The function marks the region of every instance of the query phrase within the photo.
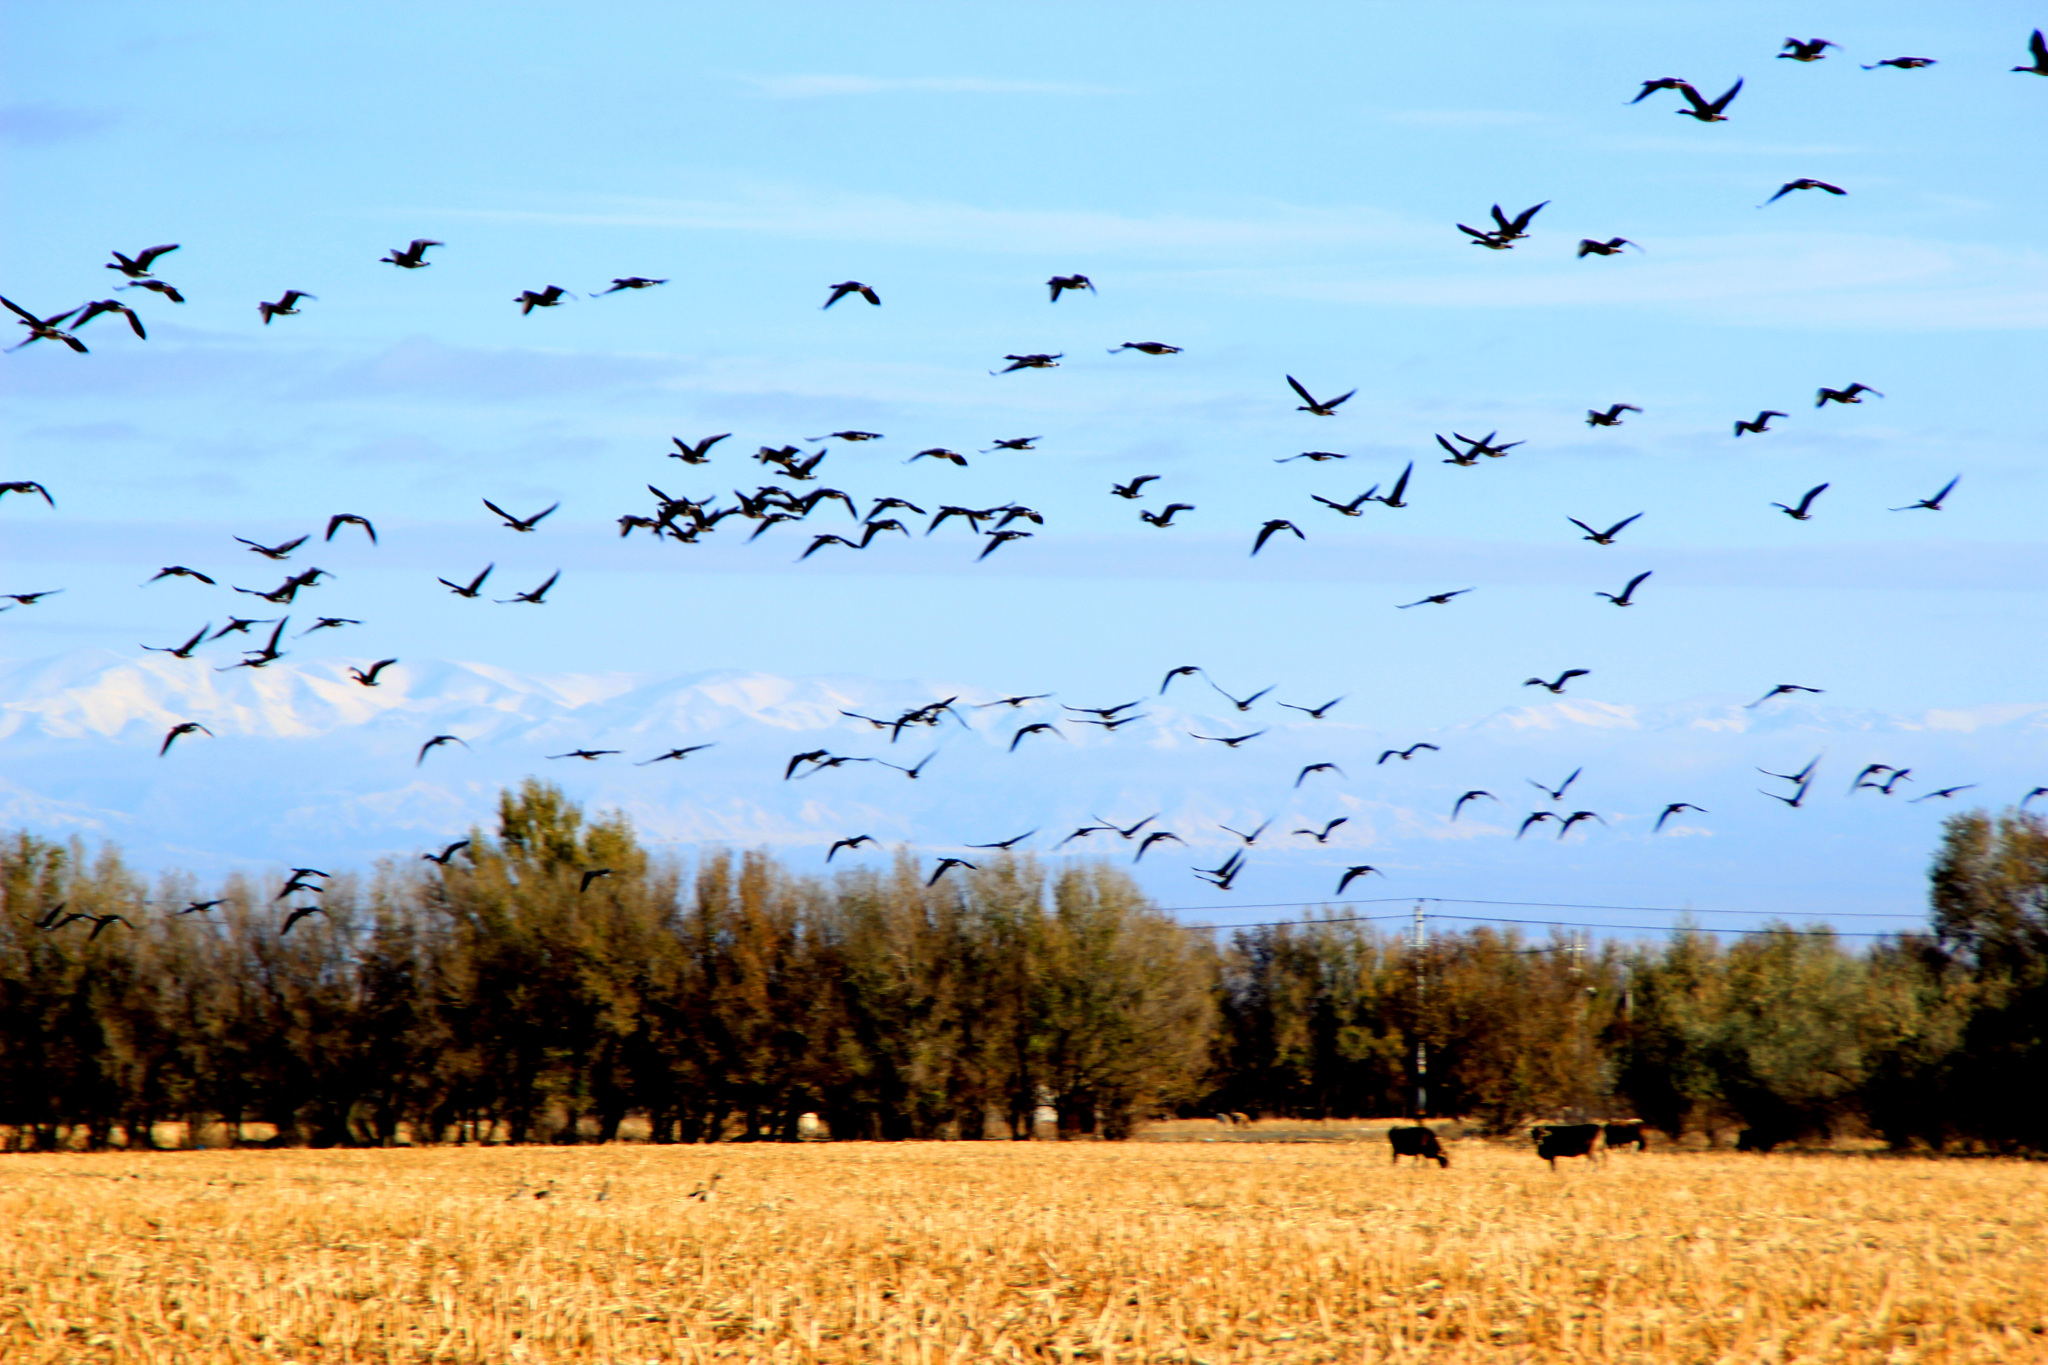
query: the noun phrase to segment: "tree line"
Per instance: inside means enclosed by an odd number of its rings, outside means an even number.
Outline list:
[[[497,825],[444,864],[392,862],[291,895],[236,875],[205,895],[184,875],[147,885],[117,854],[16,832],[0,844],[0,1142],[15,1149],[149,1145],[164,1125],[307,1145],[614,1140],[628,1122],[655,1141],[794,1140],[811,1112],[839,1139],[1031,1138],[1049,1107],[1059,1136],[1126,1137],[1147,1117],[1227,1112],[1315,1118],[1454,1114],[1498,1133],[1535,1118],[1638,1116],[1673,1136],[1695,1131],[1763,1146],[1852,1129],[1901,1147],[2048,1150],[2048,823],[2021,813],[1952,817],[1933,862],[1929,928],[1854,949],[1821,928],[1720,938],[1688,930],[1656,943],[1536,941],[1480,927],[1416,943],[1334,912],[1220,934],[1181,923],[1152,904],[1119,867],[1002,856],[930,881],[907,852],[889,866],[800,875],[764,853],[707,852],[691,869],[649,855],[622,816],[589,818],[554,787],[532,780],[500,797]],[[68,914],[122,917],[43,928],[58,905]],[[281,931],[291,905],[323,906]]]

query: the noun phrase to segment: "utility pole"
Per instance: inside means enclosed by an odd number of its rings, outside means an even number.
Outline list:
[[[1415,962],[1416,980],[1415,1045],[1416,1113],[1418,1122],[1427,1118],[1428,1108],[1427,1073],[1427,1047],[1424,1031],[1426,988],[1425,958],[1427,946],[1427,926],[1425,901],[1417,900],[1413,913],[1413,926],[1410,945]]]

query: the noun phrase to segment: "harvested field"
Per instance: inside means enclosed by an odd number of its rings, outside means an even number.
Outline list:
[[[12,1365],[87,1362],[341,1362],[964,1361],[1899,1362],[2048,1360],[2048,1166],[2013,1162],[1659,1152],[1545,1169],[1524,1147],[1456,1142],[1451,1170],[1390,1166],[1384,1141],[1238,1142],[524,1148],[16,1155],[0,1158],[0,1359]],[[724,1177],[709,1204],[685,1196],[714,1173]]]

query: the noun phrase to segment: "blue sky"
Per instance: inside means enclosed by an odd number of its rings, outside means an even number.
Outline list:
[[[71,5],[12,8],[4,23],[5,295],[45,313],[111,294],[106,251],[181,242],[159,269],[191,302],[139,298],[150,341],[96,321],[85,358],[44,343],[4,358],[8,477],[41,478],[60,506],[0,501],[8,591],[67,590],[0,619],[0,655],[170,643],[230,604],[187,583],[135,587],[161,564],[188,563],[248,587],[277,577],[228,538],[296,535],[344,509],[373,516],[385,543],[321,548],[336,581],[316,606],[368,623],[334,652],[475,660],[529,670],[764,671],[974,679],[989,687],[1127,699],[1180,662],[1322,698],[1348,692],[1385,725],[1456,725],[1526,701],[1523,677],[1584,665],[1588,697],[1645,706],[1809,681],[1843,705],[1882,711],[2040,701],[2048,649],[2040,449],[2048,263],[2034,227],[2047,213],[2048,79],[2010,74],[2048,9],[1994,3],[1945,6],[822,6]],[[825,483],[933,504],[1026,502],[1046,524],[981,564],[964,530],[795,562],[809,534],[781,526],[749,545],[729,528],[694,547],[617,540],[611,519],[647,509],[646,483],[697,496],[763,482],[747,452],[851,426],[889,439],[830,448]],[[494,563],[508,592],[564,570],[547,609],[456,602],[433,583]],[[1677,118],[1669,91],[1628,106],[1643,79],[1747,84],[1722,125]],[[1452,225],[1549,201],[1514,252],[1475,250]],[[1414,459],[1413,507],[1344,519],[1310,501],[1382,487]],[[626,273],[671,283],[520,317],[513,296],[552,283],[584,294]],[[1526,441],[1472,470],[1441,464],[1434,432]],[[1282,375],[1358,394],[1328,421],[1295,411]],[[669,437],[730,432],[705,470],[663,459]],[[431,269],[401,273],[376,258],[417,235],[444,240]],[[526,511],[563,504],[533,537],[497,529],[479,498]],[[1644,512],[1616,547],[1584,545],[1565,518],[1605,523]],[[1814,390],[1855,379],[1888,396],[1816,412]],[[1773,58],[1787,33],[1843,45],[1811,66]],[[839,279],[872,283],[885,305],[816,306]],[[254,306],[290,287],[319,297],[266,329]],[[1267,517],[1291,517],[1310,537],[1246,554]],[[1017,351],[1064,351],[1060,369],[988,375]],[[1769,406],[1791,414],[1768,436],[1733,439],[1729,424]],[[1589,430],[1584,411],[1622,400],[1646,409],[1617,430]],[[1795,524],[1769,507],[1825,481],[1815,519]],[[1044,279],[1077,270],[1101,291],[1047,303]],[[1595,599],[1646,568],[1655,574],[1630,612]],[[1578,261],[1573,243],[1615,234],[1644,250]],[[1162,533],[1134,515],[1171,499],[1198,509]],[[970,469],[900,461],[931,444],[969,451]],[[1758,203],[1797,175],[1849,189]],[[1891,513],[1961,474],[1944,512]],[[1110,483],[1159,474],[1144,505],[1107,496]],[[1393,610],[1425,592],[1478,589],[1444,609]],[[1160,359],[1106,349],[1141,339],[1186,347]],[[1905,54],[1939,59],[1921,72],[1858,67]],[[1028,435],[1038,451],[980,455],[996,438]],[[1308,448],[1351,458],[1273,463]]]

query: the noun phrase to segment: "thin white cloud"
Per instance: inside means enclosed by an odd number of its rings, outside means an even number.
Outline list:
[[[1107,95],[1125,93],[1117,88],[1071,83],[1009,80],[965,77],[931,77],[885,78],[849,75],[817,75],[751,76],[740,78],[769,98],[796,99],[900,93],[972,94],[991,95]]]

